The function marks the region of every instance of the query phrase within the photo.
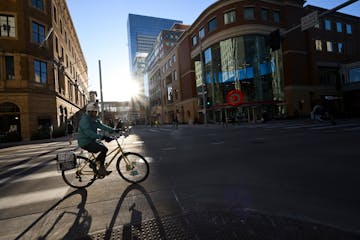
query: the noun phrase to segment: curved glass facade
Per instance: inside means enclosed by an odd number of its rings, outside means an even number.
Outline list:
[[[270,50],[266,43],[265,36],[259,35],[246,35],[227,39],[215,44],[208,48],[203,50],[202,54],[203,66],[200,61],[195,61],[196,83],[198,92],[200,109],[203,109],[202,83],[205,83],[205,97],[207,104],[207,118],[211,121],[224,121],[224,117],[233,121],[240,116],[244,119],[251,121],[259,120],[265,113],[271,116],[282,114],[284,110],[278,104],[284,100],[284,91],[283,86],[281,53],[275,52],[270,54]],[[243,102],[237,107],[232,107],[226,103],[226,95],[234,89],[239,90],[244,94]]]

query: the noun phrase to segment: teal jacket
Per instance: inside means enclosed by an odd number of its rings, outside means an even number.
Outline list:
[[[78,146],[83,147],[96,140],[97,139],[101,139],[102,135],[97,133],[97,130],[100,129],[104,130],[108,132],[115,132],[115,129],[101,123],[100,119],[96,118],[96,119],[91,118],[89,114],[88,113],[84,113],[81,118],[79,122],[78,135]]]

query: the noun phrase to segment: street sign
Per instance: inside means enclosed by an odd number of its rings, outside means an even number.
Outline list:
[[[315,26],[317,23],[318,25],[318,15],[317,11],[315,11],[301,18],[301,30],[304,31]]]

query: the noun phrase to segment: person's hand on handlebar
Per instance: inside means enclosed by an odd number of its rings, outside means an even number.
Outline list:
[[[107,142],[112,142],[110,141],[115,140],[111,137],[107,136],[102,136],[101,140],[105,140]]]

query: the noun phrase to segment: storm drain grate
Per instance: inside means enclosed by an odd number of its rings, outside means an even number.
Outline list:
[[[153,219],[136,224],[128,224],[116,229],[109,230],[92,235],[89,239],[98,240],[106,239],[123,240],[206,240],[231,240],[235,239],[248,240],[304,240],[320,240],[324,239],[331,240],[360,240],[360,235],[321,225],[287,218],[271,216],[251,211],[243,211],[245,212],[230,213],[216,212],[194,213],[188,214],[181,216],[170,216]]]

